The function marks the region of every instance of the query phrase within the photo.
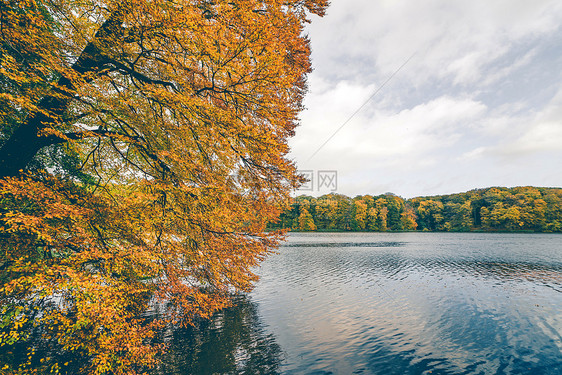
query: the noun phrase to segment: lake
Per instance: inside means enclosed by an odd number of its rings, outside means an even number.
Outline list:
[[[195,328],[170,332],[171,349],[160,372],[182,374],[480,374],[562,374],[562,234],[434,233],[291,233],[278,253],[268,258],[257,271],[261,278],[252,294],[237,296],[235,306],[216,315],[214,319]]]

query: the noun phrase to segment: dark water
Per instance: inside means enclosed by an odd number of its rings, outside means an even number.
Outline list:
[[[439,234],[435,233],[363,234],[291,234],[287,244],[265,262],[259,270],[261,280],[251,295],[238,297],[237,306],[217,315],[214,320],[195,329],[170,332],[172,346],[164,368],[166,373],[187,374],[551,374],[562,375],[562,235],[518,234]]]
[[[169,345],[167,352],[162,364],[154,373],[159,374],[278,374],[283,357],[283,352],[272,334],[265,331],[257,312],[257,305],[244,295],[238,295],[234,298],[235,305],[217,314],[209,321],[202,321],[194,327],[176,329],[166,333],[166,340]]]

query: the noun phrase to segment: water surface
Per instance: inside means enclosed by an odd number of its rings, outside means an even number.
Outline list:
[[[184,351],[174,352],[176,357],[193,357],[193,353],[208,353],[202,362],[215,364],[216,369],[178,373],[324,374],[562,374],[562,235],[544,234],[400,233],[340,233],[336,234],[292,233],[287,243],[258,269],[261,279],[252,293],[239,302],[241,315],[215,327],[217,341],[208,343],[208,348],[229,347],[216,356],[207,351],[189,349],[184,332]],[[223,358],[230,358],[230,367],[219,368]]]

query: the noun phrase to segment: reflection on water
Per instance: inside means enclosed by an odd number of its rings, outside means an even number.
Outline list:
[[[234,306],[226,309],[217,314],[209,321],[201,321],[193,327],[175,329],[166,333],[164,340],[169,346],[161,366],[152,373],[157,374],[253,374],[276,374],[282,359],[282,352],[272,334],[266,334],[256,312],[256,304],[251,302],[245,295],[236,295],[234,301]]]
[[[285,352],[286,358],[280,369],[283,374],[349,374],[353,373],[372,374],[562,374],[562,235],[400,233],[396,234],[291,234],[289,245],[280,249],[280,254],[268,259],[260,270],[262,278],[251,297],[258,302],[261,316]],[[339,242],[358,246],[335,246]]]
[[[258,272],[262,277],[251,295],[239,297],[235,306],[194,328],[169,332],[167,338],[171,345],[164,364],[156,373],[163,374],[479,374],[562,374],[562,235],[513,234],[389,233],[346,233],[332,234],[290,234],[287,244],[262,264]]]
[[[562,375],[562,235],[525,234],[419,233],[346,233],[332,234],[304,233],[290,235],[287,243],[256,270],[262,277],[250,295],[236,295],[233,306],[190,328],[174,328],[162,334],[161,340],[169,345],[161,365],[151,373],[160,375],[259,374],[511,374]],[[68,365],[71,374],[88,354],[68,356],[55,340],[45,341],[38,332],[31,334],[30,342],[43,354]],[[24,357],[25,347],[15,347],[0,353],[0,360]]]

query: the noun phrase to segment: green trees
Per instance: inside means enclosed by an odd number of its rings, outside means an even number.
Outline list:
[[[315,231],[317,228],[315,224],[312,216],[307,209],[303,207],[297,221],[297,229],[301,231]]]
[[[412,207],[407,206],[409,207],[404,208],[406,209],[401,213],[401,217],[402,229],[408,231],[412,231],[417,229],[418,225],[416,221],[417,217]]]
[[[366,229],[368,221],[367,222],[368,217],[367,215],[368,205],[365,201],[361,200],[357,200],[353,202],[351,214],[351,222],[350,229],[356,231],[362,231]]]
[[[526,187],[506,188],[493,188],[473,190],[465,193],[430,197],[419,197],[407,200],[392,194],[387,194],[373,197],[368,195],[349,198],[342,195],[330,194],[318,198],[310,197],[297,197],[292,209],[283,213],[278,224],[270,224],[271,228],[292,227],[297,230],[300,225],[292,225],[300,216],[299,206],[305,207],[312,219],[306,219],[315,223],[318,231],[401,231],[421,230],[434,231],[517,231],[558,232],[562,231],[562,189]]]
[[[425,200],[420,200],[418,205],[418,201],[415,201],[415,207],[417,207],[417,212],[419,216],[419,224],[421,229],[430,231],[443,230],[445,229],[445,218],[443,214],[444,205],[441,201],[430,199]]]

